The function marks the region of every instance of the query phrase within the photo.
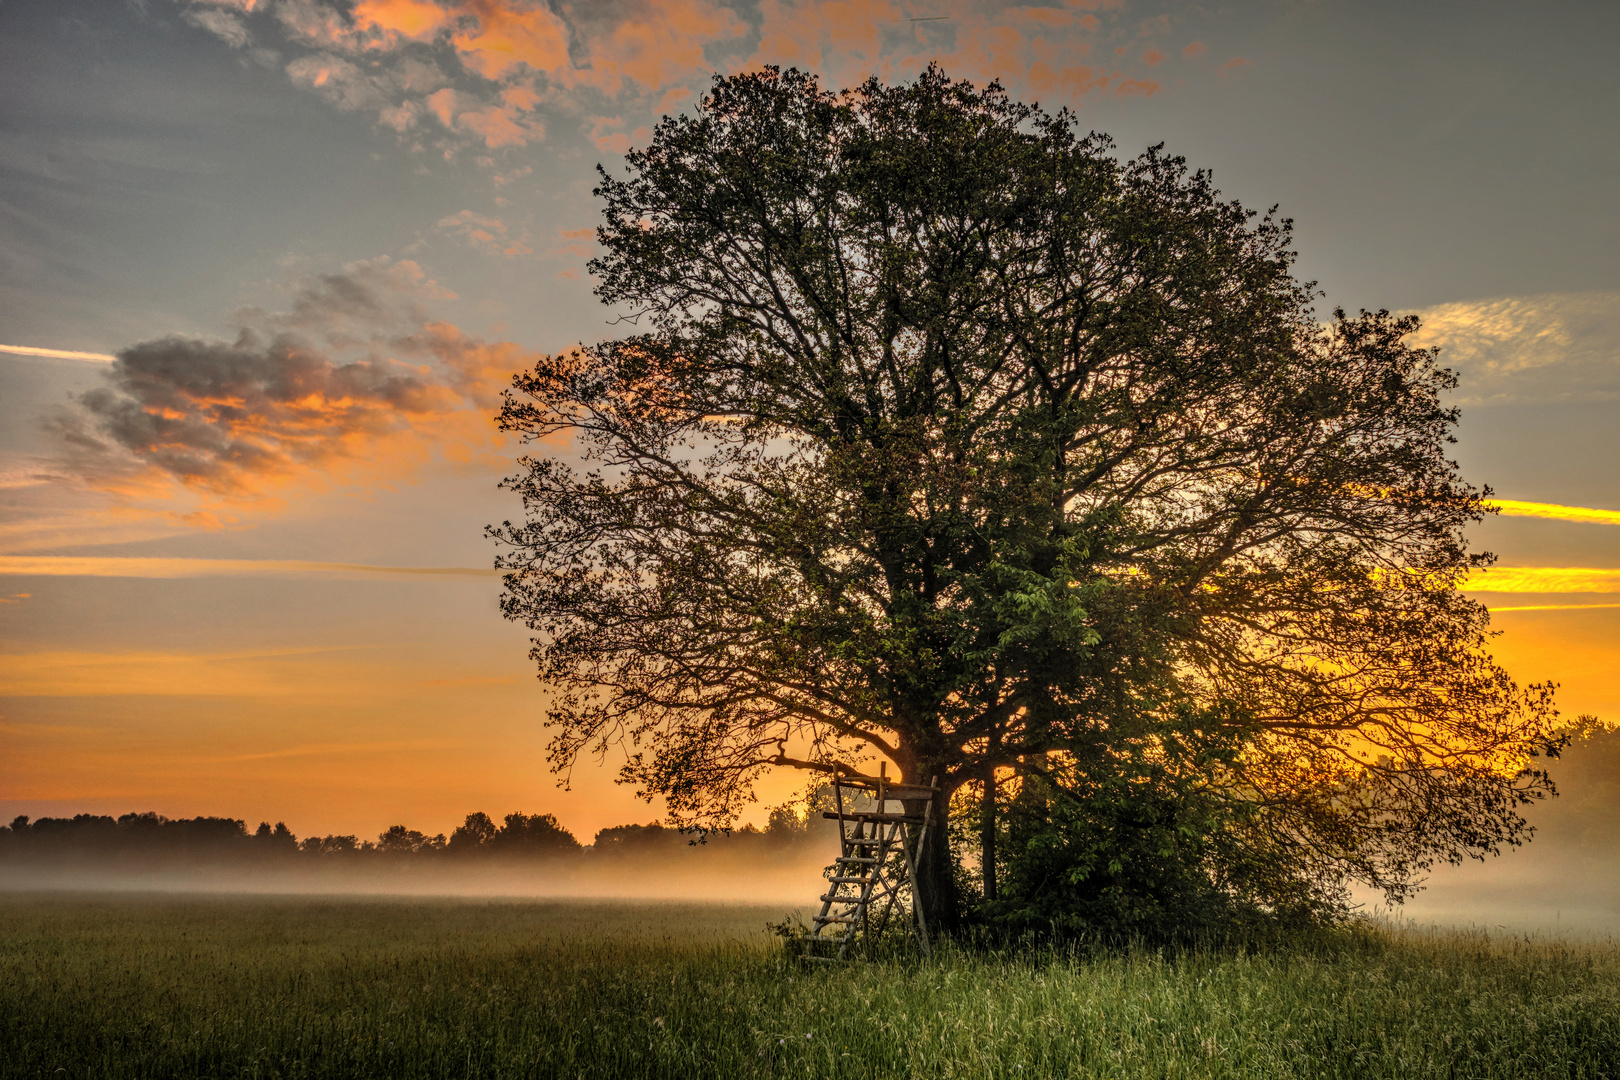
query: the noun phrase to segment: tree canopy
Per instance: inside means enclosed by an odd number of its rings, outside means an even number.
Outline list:
[[[1086,811],[1159,790],[1223,839],[1189,849],[1205,880],[1268,905],[1329,899],[1352,877],[1398,895],[1424,867],[1519,840],[1518,806],[1547,787],[1531,760],[1558,747],[1550,687],[1519,688],[1487,654],[1488,613],[1456,588],[1487,556],[1469,554],[1463,531],[1485,508],[1445,451],[1458,414],[1441,400],[1455,380],[1429,352],[1403,344],[1418,323],[1383,312],[1317,317],[1314,286],[1294,278],[1289,221],[1222,199],[1208,175],[1155,148],[1128,160],[1074,120],[930,70],[913,82],[832,92],[792,69],[720,78],[691,114],[664,119],[621,176],[602,171],[597,295],[636,321],[635,333],[540,360],[506,395],[501,427],[547,445],[508,480],[526,514],[491,531],[505,546],[505,614],[533,628],[539,675],[552,690],[552,764],[566,770],[582,752],[625,747],[624,777],[688,824],[730,821],[765,771],[786,766],[828,775],[887,758],[906,780],[985,797],[985,892],[992,893],[997,783]],[[943,827],[925,868],[935,923],[950,926],[958,900]],[[1069,883],[1102,871],[1067,861]]]

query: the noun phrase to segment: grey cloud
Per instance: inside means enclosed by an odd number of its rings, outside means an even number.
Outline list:
[[[340,363],[290,334],[263,340],[248,329],[233,343],[172,337],[142,343],[122,351],[108,378],[112,385],[87,392],[78,399],[102,436],[147,463],[179,479],[225,490],[239,489],[249,477],[319,464],[345,453],[344,443],[353,435],[378,435],[398,426],[412,414],[435,412],[445,406],[437,387],[402,365],[380,364],[368,360]]]
[[[327,53],[318,53],[293,60],[286,68],[289,78],[296,84],[315,90],[337,107],[346,111],[387,108],[391,105],[387,76],[375,76],[343,58]]]
[[[424,301],[437,288],[413,263],[382,259],[350,265],[343,272],[312,277],[297,284],[287,311],[243,310],[235,340],[168,336],[120,349],[103,385],[77,396],[77,409],[51,421],[72,459],[73,471],[98,488],[134,490],[134,473],[168,478],[223,497],[249,497],[264,487],[350,463],[416,462],[431,448],[488,439],[488,382],[504,382],[523,358],[513,346],[490,346],[429,318]]]
[[[246,26],[240,18],[225,10],[204,8],[183,11],[182,15],[185,21],[193,25],[211,32],[234,48],[243,48],[250,42]]]

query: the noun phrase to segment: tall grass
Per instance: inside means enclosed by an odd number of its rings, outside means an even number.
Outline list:
[[[1257,951],[967,953],[941,949],[934,959],[803,969],[763,929],[778,909],[659,905],[345,899],[117,898],[0,895],[0,1076],[69,1077],[1401,1077],[1620,1077],[1620,945],[1368,929]]]

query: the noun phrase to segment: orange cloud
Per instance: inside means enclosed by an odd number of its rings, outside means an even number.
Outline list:
[[[359,0],[349,8],[340,0],[280,0],[233,9],[214,32],[237,46],[251,29],[279,24],[292,46],[313,50],[288,62],[288,76],[345,109],[374,111],[378,121],[425,150],[430,145],[447,153],[475,141],[488,151],[524,146],[545,136],[539,110],[552,103],[571,116],[633,109],[637,118],[675,110],[721,66],[793,65],[817,72],[830,87],[850,85],[875,73],[884,78],[906,78],[934,60],[956,75],[1059,95],[1072,104],[1093,93],[1150,96],[1161,89],[1141,71],[1104,70],[1082,64],[1104,27],[1097,13],[1122,13],[1122,4],[1106,0],[1035,5],[939,0],[921,15],[898,0],[759,0],[754,25],[725,0]],[[603,152],[622,152],[637,140],[619,129],[593,131],[591,137]],[[1169,25],[1163,19],[1121,26],[1115,36],[1138,40]],[[1152,47],[1139,54],[1142,69],[1158,65],[1165,54]],[[422,133],[418,120],[436,115],[443,132]],[[1133,48],[1122,44],[1115,52],[1123,59]],[[748,40],[758,34],[751,54],[743,55]]]
[[[1218,71],[1218,75],[1225,76],[1236,70],[1247,66],[1251,66],[1251,61],[1241,57],[1235,57],[1222,64]]]
[[[621,6],[611,22],[603,20],[596,6],[574,5],[568,8],[586,43],[585,62],[566,73],[567,84],[590,87],[613,97],[628,89],[652,92],[712,71],[703,50],[713,43],[739,39],[748,33],[748,27],[730,8],[704,0],[666,0],[660,2]]]
[[[355,24],[362,29],[374,28],[394,33],[412,40],[421,41],[429,40],[450,22],[453,14],[432,0],[363,0],[354,7],[353,17]]]
[[[879,27],[892,28],[898,36],[904,15],[899,5],[888,0],[834,0],[824,3],[807,0],[762,0],[760,42],[750,64],[775,63],[822,71],[831,82],[846,83],[867,76],[879,67],[884,49]]]
[[[1207,47],[1202,41],[1193,41],[1181,50],[1181,55],[1185,58],[1191,59],[1201,55],[1207,51]]]
[[[487,78],[497,80],[519,64],[543,72],[564,71],[571,67],[568,51],[568,31],[566,25],[545,4],[512,4],[496,0],[472,0],[456,7],[455,12],[463,28],[451,34],[451,41],[468,67]]]

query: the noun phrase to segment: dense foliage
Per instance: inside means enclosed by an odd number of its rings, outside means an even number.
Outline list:
[[[564,770],[585,750],[627,749],[624,776],[689,823],[731,820],[763,772],[786,766],[828,774],[887,757],[907,780],[979,795],[985,909],[1037,912],[1058,901],[1048,863],[1062,862],[1069,913],[1085,919],[1086,896],[1141,891],[1115,864],[1272,911],[1329,910],[1352,878],[1400,895],[1431,861],[1479,855],[1523,836],[1519,806],[1548,787],[1533,759],[1558,747],[1550,688],[1519,689],[1486,653],[1487,613],[1455,590],[1472,566],[1462,531],[1484,511],[1445,453],[1457,415],[1441,401],[1454,377],[1404,340],[1417,322],[1384,313],[1317,317],[1312,286],[1294,279],[1289,222],[1222,200],[1208,176],[1157,150],[1120,161],[1106,137],[1076,134],[1074,121],[929,71],[913,83],[824,92],[808,74],[773,69],[719,80],[692,114],[664,120],[621,178],[603,172],[598,295],[639,323],[640,332],[541,360],[508,394],[501,426],[548,447],[509,481],[527,515],[492,531],[507,545],[505,613],[533,628],[540,676],[553,689],[554,765]],[[961,913],[943,803],[924,870],[932,925],[950,927]],[[1039,836],[996,807],[1041,805]],[[993,887],[1002,862],[1016,898]]]

